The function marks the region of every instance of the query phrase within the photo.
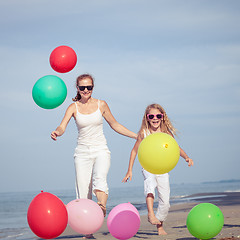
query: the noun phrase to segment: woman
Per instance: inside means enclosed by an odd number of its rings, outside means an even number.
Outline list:
[[[92,199],[92,192],[97,198],[98,204],[102,209],[105,217],[106,215],[106,206],[108,195],[107,175],[110,167],[110,152],[107,145],[106,139],[103,133],[103,118],[107,121],[111,128],[118,133],[136,139],[137,135],[118,123],[113,116],[106,102],[102,100],[94,99],[92,96],[94,85],[94,81],[92,76],[88,74],[83,74],[78,77],[76,81],[77,95],[73,100],[74,102],[68,107],[61,123],[56,130],[51,133],[51,138],[55,140],[64,133],[67,126],[71,118],[74,117],[78,130],[78,140],[74,155],[76,176],[76,192],[77,198],[85,198]]]

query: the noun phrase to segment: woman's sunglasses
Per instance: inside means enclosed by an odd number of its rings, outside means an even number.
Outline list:
[[[88,91],[91,91],[93,88],[93,86],[91,85],[87,86],[78,86],[78,87],[80,91],[84,91],[85,89],[86,87]]]
[[[151,120],[152,119],[155,117],[158,119],[162,119],[163,118],[163,114],[147,114],[147,118]]]

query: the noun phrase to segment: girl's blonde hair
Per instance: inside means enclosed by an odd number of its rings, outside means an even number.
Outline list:
[[[152,104],[148,106],[147,107],[144,114],[141,127],[139,133],[140,134],[142,135],[145,129],[146,132],[147,130],[151,132],[150,127],[150,126],[149,122],[147,118],[147,114],[149,114],[150,110],[153,109],[157,109],[163,114],[163,118],[161,121],[160,126],[161,132],[166,133],[172,135],[170,136],[176,135],[177,129],[174,128],[165,111],[163,107],[158,104]]]
[[[93,79],[92,75],[88,74],[83,74],[79,76],[78,76],[76,80],[76,82],[77,94],[75,98],[71,98],[73,99],[71,100],[75,102],[80,100],[81,98],[81,96],[78,90],[78,85],[79,81],[80,81],[87,78],[91,79],[93,88],[94,86],[94,77]]]

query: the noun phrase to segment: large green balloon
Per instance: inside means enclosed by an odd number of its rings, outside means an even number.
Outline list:
[[[151,134],[142,140],[138,149],[138,158],[141,165],[144,169],[151,173],[156,174],[162,174],[166,173],[170,171],[175,167],[178,162],[180,155],[180,150],[178,145],[175,139],[168,134],[158,132],[160,133],[155,133]]]
[[[66,98],[67,94],[67,88],[63,80],[56,76],[52,75],[48,75],[41,78],[37,81],[33,87],[32,91],[32,95],[33,99],[37,105],[45,109],[51,109],[55,108],[59,106],[63,103]]]
[[[201,239],[210,239],[214,237],[218,234],[219,234],[224,224],[224,217],[221,211],[216,205],[209,203],[201,203],[192,208],[188,215],[186,223],[188,229],[191,234],[195,237]]]

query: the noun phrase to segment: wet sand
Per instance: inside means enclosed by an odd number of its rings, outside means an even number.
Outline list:
[[[186,220],[189,212],[193,207],[200,203],[212,203],[220,208],[224,216],[224,225],[222,230],[214,239],[223,240],[232,239],[230,240],[240,239],[240,192],[225,192],[221,193],[207,193],[197,194],[186,197],[186,203],[171,206],[167,220],[164,224],[164,228],[168,235],[164,236],[159,236],[157,232],[156,226],[151,225],[148,221],[146,216],[141,216],[141,224],[137,234],[130,239],[150,239],[173,240],[192,240],[196,238],[191,235],[188,231],[186,224]],[[109,232],[107,227],[106,218],[104,223],[98,232],[94,234],[94,239],[108,239],[110,240],[115,239]],[[75,240],[82,239],[83,235],[76,233],[68,226],[64,233],[56,239],[69,240]]]

